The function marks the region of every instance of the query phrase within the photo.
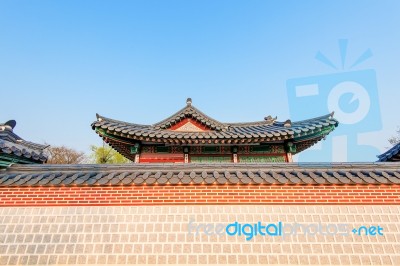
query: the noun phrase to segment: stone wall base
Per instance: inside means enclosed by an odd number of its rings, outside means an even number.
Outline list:
[[[184,206],[102,206],[50,207],[0,207],[0,265],[52,264],[109,264],[113,265],[126,264],[313,264],[337,265],[341,264],[368,265],[400,265],[400,205],[338,206],[328,205],[324,206],[296,205],[287,206],[249,205],[189,205]],[[287,233],[297,225],[309,235],[305,235],[299,230],[290,235],[256,235],[250,240],[246,240],[246,235],[229,236],[223,231],[218,231],[217,227],[226,226],[236,222],[236,226],[248,224],[272,224],[284,226]],[[360,229],[361,234],[353,233],[352,229]],[[269,233],[273,233],[274,226],[269,226]],[[347,226],[347,234],[344,234],[343,224]],[[249,234],[251,229],[248,225],[245,231]],[[238,227],[230,226],[231,233]],[[379,229],[383,235],[378,234]]]

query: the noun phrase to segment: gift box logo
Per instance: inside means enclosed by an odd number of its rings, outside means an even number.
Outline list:
[[[325,114],[335,112],[334,116],[340,123],[338,128],[330,134],[326,141],[319,144],[323,146],[316,150],[312,150],[306,151],[299,155],[299,161],[306,161],[318,152],[318,158],[327,161],[351,161],[372,160],[380,151],[372,146],[364,145],[359,145],[359,136],[364,133],[377,131],[382,129],[382,125],[378,95],[378,91],[375,70],[371,69],[354,71],[351,69],[368,59],[372,54],[369,49],[362,53],[360,57],[350,66],[349,70],[344,71],[347,51],[348,40],[339,40],[339,46],[340,50],[342,71],[330,74],[289,79],[287,82],[287,87],[290,115],[293,120],[300,120],[314,117],[318,114]],[[336,70],[340,69],[335,64],[320,52],[317,52],[316,59]]]

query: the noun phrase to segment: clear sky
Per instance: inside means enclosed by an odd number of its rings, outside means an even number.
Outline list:
[[[2,1],[0,3],[0,121],[17,120],[15,132],[27,140],[55,145],[65,145],[88,153],[90,144],[101,145],[101,140],[90,127],[97,113],[107,117],[135,123],[152,124],[165,118],[185,106],[186,97],[192,97],[194,106],[221,122],[257,121],[270,114],[283,121],[289,118],[306,119],[328,113],[318,107],[325,100],[322,96],[303,106],[289,95],[288,80],[317,76],[318,82],[325,82],[330,75],[372,69],[376,76],[371,78],[376,82],[377,93],[372,92],[370,102],[379,108],[379,114],[359,127],[346,127],[354,136],[354,130],[363,132],[363,144],[375,146],[377,152],[364,153],[362,149],[351,148],[360,160],[375,160],[375,153],[383,151],[390,146],[387,139],[394,134],[400,123],[398,108],[400,96],[399,84],[400,34],[400,1],[155,1]],[[342,68],[338,42],[341,38],[347,40],[346,64]],[[373,55],[350,70],[349,66],[369,48]],[[318,51],[339,68],[335,69],[315,58]],[[299,160],[323,160],[317,153]],[[348,99],[347,104],[350,109],[360,103]],[[349,156],[336,156],[332,160],[349,160]]]

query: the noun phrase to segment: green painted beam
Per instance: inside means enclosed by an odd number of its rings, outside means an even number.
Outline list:
[[[1,166],[6,167],[7,167],[12,164],[39,164],[39,162],[27,159],[28,158],[22,158],[17,156],[1,153],[0,156],[0,162]]]
[[[333,125],[332,125],[320,131],[319,132],[304,136],[299,137],[295,137],[294,140],[294,141],[299,142],[297,141],[307,140],[323,136],[327,135],[334,130],[335,126]]]

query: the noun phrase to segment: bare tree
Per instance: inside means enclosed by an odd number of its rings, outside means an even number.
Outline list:
[[[86,159],[85,155],[83,152],[79,152],[73,149],[63,146],[52,146],[48,148],[47,149],[48,160],[47,163],[50,164],[79,164],[83,163]]]
[[[400,143],[400,129],[399,127],[396,133],[397,133],[397,136],[393,136],[388,139],[389,143],[393,145],[397,145],[395,144]]]

